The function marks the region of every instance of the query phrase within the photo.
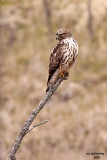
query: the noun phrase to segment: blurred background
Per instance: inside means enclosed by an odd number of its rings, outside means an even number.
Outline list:
[[[56,43],[55,36],[56,31],[60,28],[65,28],[71,31],[74,38],[79,42],[79,55],[76,63],[70,72],[70,76],[68,80],[63,82],[55,93],[34,121],[33,124],[36,124],[44,120],[48,120],[48,122],[42,126],[35,129],[26,136],[23,141],[20,148],[17,153],[17,158],[21,160],[43,160],[41,159],[48,160],[89,160],[93,159],[93,156],[87,156],[85,152],[102,152],[106,155],[100,157],[101,160],[107,160],[107,0],[52,0],[0,0],[0,160],[4,160],[6,157],[22,125],[32,111],[37,105],[45,93],[48,74],[48,65],[50,53],[53,47]]]

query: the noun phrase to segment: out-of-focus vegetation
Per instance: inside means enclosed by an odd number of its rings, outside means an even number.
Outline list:
[[[1,0],[0,3],[0,160],[5,159],[15,138],[23,123],[31,112],[41,99],[45,92],[48,73],[48,61],[52,47],[56,43],[55,38],[55,33],[58,28],[66,28],[70,30],[79,44],[79,56],[75,66],[71,69],[69,80],[63,82],[55,94],[48,103],[35,120],[34,124],[46,119],[50,121],[43,126],[37,128],[25,137],[17,155],[18,159],[22,160],[26,159],[27,160],[51,160],[78,160],[76,159],[83,160],[93,159],[93,156],[86,156],[86,152],[103,152],[106,154],[99,159],[103,160],[107,159],[107,98],[107,0],[101,0],[57,0]]]

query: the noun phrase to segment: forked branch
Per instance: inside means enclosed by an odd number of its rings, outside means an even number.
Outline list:
[[[47,92],[38,105],[32,112],[28,118],[23,125],[21,129],[21,130],[16,138],[16,139],[8,155],[7,160],[16,160],[16,159],[15,155],[18,149],[19,148],[22,141],[25,135],[29,132],[35,127],[44,123],[46,123],[46,120],[45,122],[41,122],[41,123],[35,126],[33,126],[30,130],[30,127],[33,121],[39,112],[45,105],[46,103],[50,98],[58,87],[63,80],[63,77],[60,77],[55,84],[54,87]]]
[[[36,125],[32,125],[34,126],[32,127],[28,130],[26,134],[33,130],[35,128],[46,123],[47,122],[49,121],[46,120]]]

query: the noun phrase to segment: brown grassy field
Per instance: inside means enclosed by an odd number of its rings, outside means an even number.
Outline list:
[[[52,1],[48,0],[48,7],[50,14],[46,15],[46,9],[42,0],[37,1],[35,0],[13,0],[7,0],[3,1],[1,0],[0,3],[0,160],[6,159],[6,157],[22,125],[34,108],[39,102],[45,93],[48,73],[48,63],[51,50],[55,43],[55,33],[58,28],[66,28],[70,30],[77,41],[79,45],[79,55],[77,61],[70,72],[70,76],[68,80],[64,81],[34,121],[33,124],[36,124],[44,120],[48,120],[48,122],[42,126],[35,129],[26,136],[25,137],[17,154],[17,159],[24,160],[71,160],[94,160],[93,156],[86,155],[86,152],[101,152],[105,154],[100,157],[101,160],[107,160],[107,1],[103,0],[92,0],[91,12],[92,16],[91,21],[92,32],[89,27],[90,19],[89,21],[88,0],[79,1],[81,0],[56,0]]]

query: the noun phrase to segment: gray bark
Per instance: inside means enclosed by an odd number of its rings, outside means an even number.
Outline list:
[[[50,98],[58,87],[63,80],[63,77],[62,77],[58,79],[53,88],[48,91],[42,99],[38,105],[32,112],[28,118],[23,125],[21,129],[21,130],[16,138],[16,139],[8,155],[7,160],[14,160],[16,159],[15,155],[18,149],[19,148],[22,141],[24,137],[29,131],[30,129],[31,131],[30,127],[33,121],[42,108],[44,107],[46,103]]]

